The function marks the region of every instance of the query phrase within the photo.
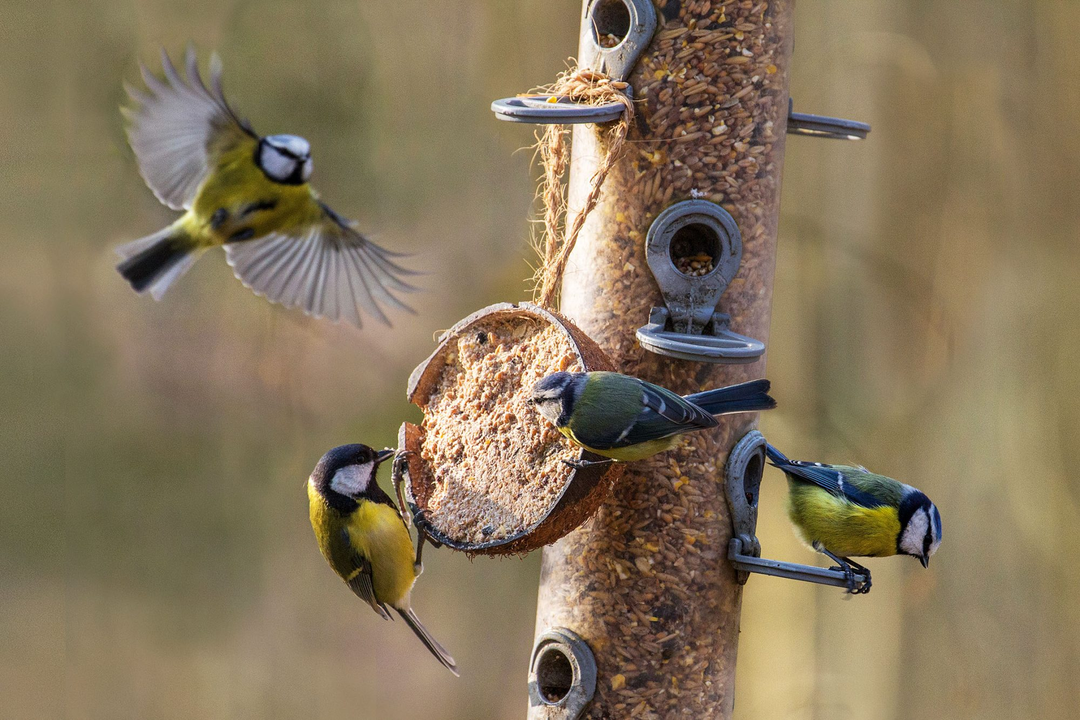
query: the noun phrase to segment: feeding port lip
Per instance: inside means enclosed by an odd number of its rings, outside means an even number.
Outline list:
[[[595,693],[597,674],[595,659],[590,647],[578,634],[566,628],[558,627],[549,629],[539,636],[535,642],[530,662],[528,683],[529,687],[529,711],[528,716],[530,720],[576,720],[582,716],[592,700]]]
[[[637,338],[645,349],[655,353],[690,361],[733,364],[753,362],[765,352],[765,343],[731,331],[728,327],[730,318],[718,310],[720,298],[739,270],[742,256],[741,234],[735,219],[724,208],[710,201],[697,199],[679,202],[667,208],[650,225],[646,241],[646,260],[664,298],[665,306],[651,309],[648,323],[636,331]]]
[[[580,68],[605,72],[612,80],[625,81],[652,38],[657,26],[656,12],[651,0],[593,0],[584,9],[579,42],[578,64]],[[513,97],[502,98],[491,103],[491,109],[498,119],[511,122],[541,124],[597,124],[619,120],[625,108],[620,101],[596,106],[574,103],[569,98],[547,94],[523,94]],[[628,86],[624,92],[632,98],[632,88]]]

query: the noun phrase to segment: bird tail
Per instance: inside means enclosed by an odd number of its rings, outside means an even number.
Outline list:
[[[781,452],[772,445],[767,443],[766,446],[766,454],[768,459],[774,466],[783,468],[785,466],[790,465],[789,459]]]
[[[761,379],[685,396],[683,398],[709,413],[715,415],[766,410],[776,408],[776,402],[768,393],[770,381],[766,379]]]
[[[411,608],[405,610],[394,608],[406,623],[440,663],[452,672],[455,676],[459,676],[455,661],[446,649],[432,637]]]
[[[116,268],[137,293],[149,292],[156,300],[160,300],[169,286],[192,266],[199,256],[198,247],[184,230],[174,225],[148,236],[120,246],[116,249],[122,260]]]

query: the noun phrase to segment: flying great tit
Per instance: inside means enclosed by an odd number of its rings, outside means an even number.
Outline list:
[[[344,320],[361,327],[361,310],[390,325],[380,303],[412,312],[394,294],[417,290],[401,278],[415,273],[398,265],[392,258],[402,257],[375,244],[319,199],[318,194],[308,183],[313,170],[310,145],[305,139],[292,135],[260,136],[231,109],[222,92],[220,61],[216,54],[211,57],[210,88],[201,79],[193,47],[185,55],[186,79],[182,79],[165,51],[161,54],[166,83],[139,65],[149,93],[126,87],[137,108],[121,110],[128,121],[127,134],[144,180],[162,204],[185,213],[164,230],[116,248],[122,260],[117,269],[138,293],[149,292],[156,300],[209,248],[222,245],[238,279],[257,294],[315,316]]]
[[[888,477],[872,473],[861,467],[792,461],[770,444],[765,450],[771,463],[785,472],[789,482],[789,516],[804,540],[816,550],[830,557],[848,575],[848,591],[854,593],[867,593],[871,586],[870,573],[866,568],[850,560],[851,556],[881,557],[902,554],[918,558],[925,569],[942,540],[942,524],[939,511],[926,495],[917,489]],[[853,570],[866,574],[866,582],[859,590],[854,587]]]
[[[681,397],[666,389],[639,379],[613,372],[596,371],[587,373],[555,372],[537,382],[528,401],[564,435],[579,446],[610,459],[602,462],[640,460],[674,447],[683,433],[717,427],[716,415],[765,410],[776,407],[774,399],[768,395],[770,381],[762,379]],[[594,463],[583,461],[567,463],[577,467]]]
[[[408,527],[393,501],[376,483],[377,466],[395,454],[393,450],[375,451],[362,443],[336,447],[323,456],[312,473],[307,484],[310,520],[322,555],[353,592],[384,619],[389,619],[388,607],[397,612],[441,664],[458,676],[454,659],[429,633],[410,607],[410,592],[420,569],[414,558]]]

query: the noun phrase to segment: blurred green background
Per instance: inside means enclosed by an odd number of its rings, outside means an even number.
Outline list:
[[[552,79],[577,48],[578,0],[396,0],[244,1],[1,0],[0,5],[0,323],[0,452],[5,479],[0,514],[0,714],[5,718],[523,718],[539,558],[470,561],[447,550],[430,555],[413,604],[464,669],[457,681],[436,664],[400,623],[381,623],[325,568],[311,537],[302,485],[322,451],[346,441],[392,444],[399,420],[419,416],[403,399],[406,373],[433,348],[432,335],[483,304],[524,298],[533,182],[527,129],[494,121],[488,102]],[[868,120],[875,131],[862,145],[792,137],[788,145],[769,373],[781,405],[762,428],[794,457],[861,462],[921,486],[943,509],[946,541],[927,572],[911,560],[871,561],[876,590],[849,602],[837,591],[766,578],[752,578],[745,595],[736,705],[737,718],[1070,718],[1080,706],[1080,491],[1074,477],[1080,454],[1080,191],[1080,3],[1051,0],[974,0],[962,3],[816,0],[799,4],[792,89],[799,110]],[[316,182],[329,202],[392,248],[414,252],[430,271],[416,317],[356,333],[271,306],[242,287],[217,255],[205,258],[160,304],[135,296],[114,272],[112,248],[172,220],[139,179],[117,108],[141,58],[157,69],[160,45],[178,54],[188,39],[223,55],[227,93],[259,131],[302,133],[315,147]],[[767,474],[759,533],[768,556],[812,562],[783,517],[784,481]]]

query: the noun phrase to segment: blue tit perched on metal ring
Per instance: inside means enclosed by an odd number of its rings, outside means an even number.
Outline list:
[[[454,659],[429,633],[410,607],[410,593],[420,568],[414,558],[408,527],[394,502],[376,483],[377,466],[395,454],[393,450],[375,451],[362,443],[336,447],[323,456],[312,473],[307,484],[310,520],[322,555],[350,589],[384,619],[390,619],[387,608],[395,610],[441,664],[458,676]]]
[[[851,556],[885,557],[901,554],[917,557],[925,568],[941,543],[942,523],[939,511],[926,495],[915,488],[888,477],[872,473],[862,467],[791,461],[771,444],[765,449],[771,463],[785,472],[789,482],[789,516],[803,539],[815,549],[834,560],[849,575],[849,591],[853,591],[851,568],[866,574],[867,581],[858,592],[867,593],[871,586],[869,570],[850,560]]]
[[[596,371],[587,373],[556,372],[543,378],[534,386],[529,402],[564,435],[579,446],[615,461],[632,461],[646,458],[674,447],[683,433],[717,427],[716,415],[772,409],[777,404],[768,394],[770,382],[762,379],[681,397],[676,393],[637,378],[613,372]]]
[[[119,271],[138,293],[148,292],[157,300],[209,247],[224,246],[228,263],[242,283],[267,299],[318,317],[342,319],[361,327],[361,310],[390,325],[380,304],[412,311],[394,295],[417,290],[401,278],[415,273],[398,265],[393,258],[402,257],[371,242],[353,225],[326,205],[309,183],[313,167],[309,141],[293,135],[260,136],[228,105],[221,87],[221,64],[216,54],[211,57],[210,87],[200,77],[195,52],[189,47],[185,59],[186,79],[182,78],[163,50],[164,83],[140,65],[148,92],[126,88],[138,107],[122,109],[129,122],[127,132],[143,178],[162,204],[185,213],[164,230],[119,247]]]

